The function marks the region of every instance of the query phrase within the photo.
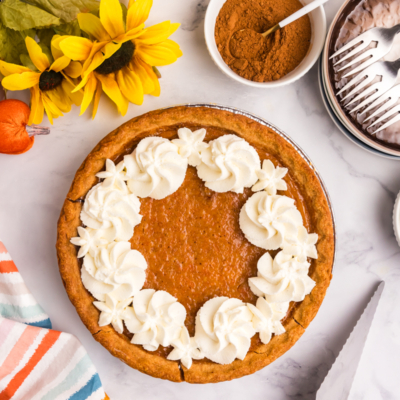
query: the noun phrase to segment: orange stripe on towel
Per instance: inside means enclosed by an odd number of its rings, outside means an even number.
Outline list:
[[[10,382],[6,388],[0,393],[0,400],[7,400],[11,399],[27,377],[39,362],[46,353],[54,344],[60,336],[61,332],[57,331],[49,330],[38,347],[35,352],[24,367],[18,372]]]
[[[19,272],[16,266],[12,260],[8,260],[6,261],[0,261],[0,273],[4,273]]]
[[[4,362],[2,366],[0,366],[0,380],[11,373],[19,364],[23,357],[26,352],[30,347],[35,340],[41,329],[36,327],[30,326],[28,325],[23,332],[11,351]]]
[[[0,241],[0,253],[6,253],[7,251],[7,250],[4,244]]]

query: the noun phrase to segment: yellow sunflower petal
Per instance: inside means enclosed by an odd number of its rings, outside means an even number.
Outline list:
[[[117,51],[121,48],[121,43],[117,43],[109,42],[111,43],[107,43],[107,44],[102,51],[103,55],[104,55],[104,59],[108,59],[109,58]]]
[[[60,42],[66,38],[67,36],[54,35],[51,41],[51,52],[53,56],[54,59],[56,60],[64,55],[60,48]]]
[[[118,43],[123,43],[127,41],[135,39],[141,36],[145,31],[143,28],[144,28],[144,24],[141,24],[139,27],[132,29],[114,39],[113,38],[113,42]]]
[[[25,43],[31,60],[38,70],[42,72],[49,68],[50,67],[50,63],[48,58],[47,57],[43,52],[41,48],[36,41],[29,36],[27,36],[25,40]]]
[[[150,27],[145,30],[138,40],[140,43],[147,44],[154,44],[162,42],[168,39],[168,37],[178,29],[180,25],[179,23],[170,23],[170,21],[166,21]]]
[[[61,112],[66,113],[70,111],[71,109],[71,101],[64,91],[61,85],[56,88],[48,91],[46,91],[46,95],[49,99]]]
[[[128,101],[121,92],[115,79],[115,74],[104,75],[96,74],[96,77],[101,81],[103,90],[106,94],[117,106],[119,112],[123,115],[125,115],[127,111],[129,102]]]
[[[60,41],[59,46],[62,51],[66,56],[75,61],[86,60],[90,55],[92,49],[93,43],[88,39],[81,37],[74,37],[72,36]]]
[[[36,124],[40,124],[42,122],[44,113],[44,109],[40,91],[38,87],[34,87],[30,89],[31,93],[31,112],[29,118],[28,125]]]
[[[164,43],[153,45],[145,45],[138,42],[136,49],[136,55],[146,63],[152,66],[161,66],[171,64],[175,62],[179,56],[177,55],[175,51],[171,49],[169,45],[165,45],[167,41],[163,42]]]
[[[82,115],[86,110],[92,101],[97,85],[97,80],[94,75],[95,74],[91,74],[86,85],[84,89],[84,93],[82,102],[81,107],[80,115]]]
[[[99,102],[103,91],[102,90],[102,86],[100,81],[98,81],[94,100],[92,115],[92,119],[94,119],[97,113]]]
[[[105,47],[106,43],[107,42],[95,42],[93,44],[91,52],[89,56],[83,64],[82,71],[82,76],[85,75],[86,71],[90,68],[90,66],[93,61],[94,56]]]
[[[8,76],[3,79],[2,84],[5,89],[10,90],[24,90],[32,87],[39,84],[39,80],[41,74],[36,72],[24,72],[20,74],[13,74]]]
[[[64,71],[69,77],[73,78],[77,78],[81,75],[82,71],[82,66],[80,62],[75,61],[71,61],[69,65],[64,69]]]
[[[99,18],[91,13],[80,13],[77,18],[78,18],[79,25],[81,29],[88,34],[92,36],[99,41],[108,41],[112,39],[103,26]]]
[[[141,81],[138,76],[132,71],[126,67],[116,72],[117,81],[120,89],[123,95],[132,103],[139,105],[143,104],[143,89]]]
[[[83,76],[82,80],[74,90],[73,92],[75,92],[78,90],[82,89],[87,83],[90,76],[97,67],[101,65],[101,64],[104,60],[104,56],[101,52],[97,52],[93,58],[92,62],[89,67],[82,75]]]
[[[119,0],[101,0],[100,5],[100,20],[102,25],[111,37],[111,38],[115,38],[125,33],[122,8]]]
[[[136,73],[141,81],[143,89],[144,94],[149,94],[153,92],[155,88],[153,75],[155,75],[151,67],[148,66],[142,61],[136,57],[134,57],[130,64],[130,68]],[[149,73],[150,70],[152,74]],[[155,77],[157,81],[157,77]]]
[[[75,87],[76,86],[67,79],[62,80],[62,85],[63,89],[67,95],[76,106],[80,106],[82,103],[83,97],[83,93],[81,90],[74,93],[72,93],[72,92]]]
[[[47,96],[43,91],[41,94],[44,108],[51,124],[53,124],[53,119],[60,117],[58,116],[63,116],[62,112],[59,109]]]
[[[25,72],[32,72],[29,68],[22,66],[5,62],[5,61],[0,60],[0,72],[3,76],[7,76],[13,74],[19,74]]]
[[[127,31],[137,27],[142,24],[146,21],[149,15],[153,2],[153,0],[135,0],[137,1],[130,0],[127,15],[127,22],[126,20]]]
[[[56,72],[59,72],[67,68],[71,61],[71,59],[66,56],[62,56],[54,61],[50,68],[50,70],[52,70]]]
[[[157,45],[168,49],[169,49],[175,54],[177,58],[181,57],[183,54],[179,46],[175,41],[169,39]]]

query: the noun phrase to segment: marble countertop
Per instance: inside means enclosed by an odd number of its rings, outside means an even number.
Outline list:
[[[147,97],[142,107],[131,105],[126,116],[122,118],[106,98],[101,101],[97,118],[93,122],[88,114],[80,117],[76,108],[66,117],[56,120],[50,136],[39,137],[31,151],[19,156],[0,155],[0,236],[14,259],[28,286],[49,315],[55,329],[73,333],[81,340],[98,369],[106,391],[112,399],[222,399],[312,399],[379,281],[387,281],[378,323],[371,335],[365,359],[361,366],[353,398],[377,400],[400,399],[400,393],[397,388],[400,363],[400,249],[395,240],[391,221],[393,204],[400,189],[400,163],[372,155],[353,144],[336,128],[325,109],[319,92],[316,66],[304,77],[292,85],[271,90],[263,90],[244,86],[223,75],[210,58],[204,42],[203,22],[208,0],[156,0],[148,23],[152,24],[168,19],[182,23],[182,27],[173,37],[182,47],[184,55],[175,65],[161,68],[162,95],[158,98]],[[294,347],[271,365],[252,375],[231,382],[203,385],[177,384],[152,378],[128,367],[113,356],[92,338],[69,301],[59,276],[55,249],[57,220],[66,194],[77,169],[88,153],[105,135],[127,120],[151,110],[183,103],[205,103],[209,102],[238,107],[260,116],[282,129],[308,154],[324,179],[334,207],[337,226],[337,255],[332,282],[318,315]],[[329,24],[343,0],[331,0],[325,6]],[[24,92],[12,95],[24,99]]]

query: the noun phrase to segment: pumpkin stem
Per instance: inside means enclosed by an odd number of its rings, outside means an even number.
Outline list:
[[[31,137],[39,135],[46,135],[50,133],[50,128],[48,127],[44,127],[32,124],[31,126],[26,125],[26,131],[27,131],[29,136]]]

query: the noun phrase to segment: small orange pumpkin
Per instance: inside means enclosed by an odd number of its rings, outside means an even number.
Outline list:
[[[27,125],[30,113],[30,108],[22,101],[11,99],[0,101],[0,153],[11,154],[20,154],[29,150],[34,145],[34,136],[38,134],[45,134],[49,133],[49,128],[45,128],[36,126],[29,127]]]

